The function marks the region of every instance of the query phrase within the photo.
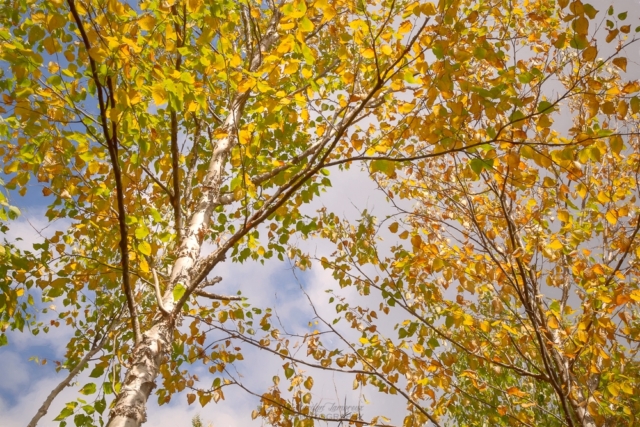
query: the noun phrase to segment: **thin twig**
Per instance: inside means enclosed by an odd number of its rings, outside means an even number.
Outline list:
[[[152,272],[154,280],[154,285],[155,295],[157,300],[158,306],[162,313],[166,315],[170,315],[170,312],[166,310],[163,304],[162,300],[162,296],[160,290],[159,282],[157,274],[155,268],[152,268]]]

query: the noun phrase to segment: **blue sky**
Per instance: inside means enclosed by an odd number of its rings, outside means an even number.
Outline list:
[[[334,308],[322,305],[329,297],[324,290],[338,288],[330,272],[318,267],[306,272],[299,272],[294,276],[289,263],[270,260],[263,265],[253,262],[238,264],[227,262],[216,269],[213,274],[223,277],[223,281],[214,288],[215,293],[234,294],[240,289],[254,307],[274,307],[287,330],[303,333],[309,330],[308,323],[313,314],[306,297],[300,288],[302,286],[326,318],[334,319]],[[0,413],[0,426],[15,427],[26,425],[53,387],[67,375],[66,369],[56,374],[54,361],[63,359],[64,349],[71,332],[62,326],[36,336],[15,331],[9,333],[9,345],[0,348]],[[214,426],[235,427],[261,424],[260,420],[251,421],[251,411],[257,407],[258,399],[237,388],[224,388],[226,400],[202,408],[197,404],[187,405],[185,393],[175,395],[170,403],[159,407],[153,394],[149,401],[148,425],[163,427],[182,425],[188,426],[192,417],[199,413],[204,422],[212,422]],[[389,207],[366,174],[355,167],[347,172],[332,171],[333,187],[316,202],[307,207],[309,213],[323,205],[335,213],[355,218],[359,209],[371,209],[380,217],[389,212]],[[69,225],[65,219],[49,225],[43,216],[48,200],[41,195],[40,185],[36,182],[30,187],[26,197],[12,197],[12,202],[22,210],[23,214],[20,219],[10,224],[11,230],[6,237],[10,240],[21,237],[20,247],[27,248],[40,239],[36,230],[48,227],[44,233],[50,234]],[[257,393],[264,392],[271,384],[273,375],[280,374],[283,361],[276,357],[247,346],[243,346],[244,361],[235,364],[244,384]],[[346,375],[319,373],[314,375],[315,383],[313,390],[314,400],[327,408],[333,405],[344,405],[345,398],[348,405],[357,404],[360,392],[351,390],[353,378]],[[59,412],[65,403],[78,397],[77,390],[88,381],[89,369],[80,375],[77,383],[61,393],[39,426],[57,425],[52,420]],[[389,407],[388,415],[394,412],[403,413],[404,404],[401,400],[373,394],[372,390],[367,390],[366,397],[377,411],[383,407]],[[332,249],[326,242],[310,240],[298,242],[305,248],[319,254],[326,254]],[[202,383],[205,388],[211,380],[211,376],[200,366]],[[28,360],[32,357],[48,360],[45,366]]]
[[[28,333],[9,332],[9,345],[0,348],[0,427],[23,427],[33,416],[52,388],[67,375],[67,371],[55,372],[54,360],[62,360],[65,347],[71,332],[61,327],[35,337]],[[301,291],[288,263],[271,260],[263,266],[258,263],[232,264],[228,262],[217,268],[214,274],[223,277],[223,282],[216,286],[214,292],[232,294],[240,289],[255,307],[275,306],[281,319],[289,329],[305,331],[311,314],[305,295]],[[175,396],[170,404],[159,407],[153,394],[148,403],[148,425],[160,427],[189,426],[191,418],[199,412],[204,422],[211,422],[217,427],[261,426],[260,420],[251,421],[251,413],[259,401],[238,388],[225,388],[226,401],[200,408],[197,404],[187,406],[185,393]],[[311,212],[324,204],[331,211],[354,219],[358,213],[356,208],[372,210],[380,218],[391,212],[389,207],[366,174],[358,171],[358,164],[349,172],[330,171],[333,187],[317,201],[306,208]],[[68,221],[62,219],[50,225],[44,217],[47,202],[53,200],[42,197],[42,184],[32,180],[25,198],[12,194],[11,203],[17,205],[23,213],[20,219],[10,224],[11,230],[6,238],[17,243],[23,248],[28,248],[40,239],[36,230],[43,230],[48,234],[68,226]],[[271,383],[271,378],[281,370],[282,360],[245,346],[245,361],[236,364],[243,377],[243,382],[257,392],[263,392]],[[352,391],[352,377],[318,373],[313,391],[315,401],[343,403],[346,397],[348,404],[358,401],[358,390]],[[333,307],[322,306],[328,297],[324,290],[337,287],[330,272],[317,267],[310,271],[297,275],[302,285],[327,318],[333,318]],[[405,403],[397,397],[377,394],[370,388],[364,393],[371,403],[365,407],[365,413],[382,412],[389,416],[394,415],[393,422],[400,423],[404,412]],[[88,376],[89,370],[81,374],[78,383],[64,390],[55,401],[46,417],[41,420],[40,426],[58,425],[53,420],[65,403],[80,396],[77,392]],[[640,73],[640,55],[636,45],[627,52],[630,62],[628,75],[633,74],[636,79]],[[300,243],[304,248],[315,250],[320,255],[332,251],[326,242],[309,240]],[[617,12],[627,9],[640,11],[640,1],[619,0],[615,2]],[[634,27],[640,24],[636,14],[626,20]],[[49,360],[45,366],[28,360],[33,357]],[[610,2],[591,2],[604,11]],[[343,291],[351,298],[357,298],[352,289]]]

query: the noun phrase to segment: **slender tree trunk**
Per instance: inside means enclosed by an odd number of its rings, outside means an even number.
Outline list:
[[[146,403],[151,392],[155,387],[155,381],[162,363],[171,344],[174,322],[173,317],[168,316],[158,321],[151,329],[143,334],[140,344],[134,349],[131,366],[126,375],[115,405],[110,414],[110,418],[107,427],[137,427],[146,421]]]
[[[209,227],[211,216],[215,207],[220,204],[220,191],[225,165],[229,154],[236,142],[236,136],[245,105],[250,95],[248,91],[236,95],[230,104],[230,110],[222,127],[227,136],[216,141],[205,179],[202,185],[202,193],[183,233],[177,233],[182,236],[177,253],[178,257],[173,264],[170,279],[162,301],[163,308],[168,314],[163,314],[159,307],[157,316],[152,327],[142,334],[141,342],[135,347],[131,360],[132,365],[127,372],[121,390],[111,411],[107,427],[138,427],[146,421],[146,403],[151,392],[155,387],[155,382],[161,366],[172,344],[173,331],[180,318],[180,311],[173,296],[173,289],[180,283],[191,292],[195,291],[193,284],[192,269],[201,255],[202,244]],[[269,27],[257,45],[249,67],[254,72],[260,65],[263,53],[269,49],[278,39],[277,27],[281,16],[279,11],[273,9],[273,15]]]
[[[97,352],[101,350],[105,342],[106,338],[105,336],[99,345],[93,346],[69,373],[67,377],[58,384],[50,393],[27,426],[28,427],[35,427],[42,417],[46,415],[51,404],[61,391],[69,385],[71,381],[83,368],[86,364],[88,360],[92,358]]]

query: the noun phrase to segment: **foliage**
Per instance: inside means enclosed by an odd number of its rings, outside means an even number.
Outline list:
[[[284,359],[289,391],[281,391],[278,375],[255,413],[274,425],[311,425],[323,416],[313,413],[313,376],[302,372],[301,365],[354,374],[356,385],[403,396],[408,404],[404,425],[631,425],[640,409],[635,339],[638,331],[637,232],[638,115],[640,83],[626,79],[625,47],[635,42],[624,13],[597,9],[578,0],[495,1],[445,0],[438,2],[336,0],[265,2],[19,0],[4,3],[0,12],[1,149],[7,190],[24,195],[35,179],[50,202],[46,216],[51,222],[64,217],[70,224],[27,252],[1,245],[2,327],[45,329],[32,318],[53,300],[63,307],[52,324],[74,330],[61,369],[88,368],[94,381],[80,386],[83,398],[68,403],[56,419],[62,424],[118,426],[143,423],[152,383],[160,405],[187,389],[187,404],[223,400],[225,386],[246,387],[229,373],[228,365],[243,359],[241,343],[255,345]],[[325,332],[340,339],[341,347],[331,347],[321,334],[306,335],[307,357],[293,356],[291,337],[271,324],[272,309],[253,307],[239,297],[215,295],[204,289],[221,280],[210,275],[221,262],[294,257],[299,268],[311,267],[312,257],[292,245],[292,236],[327,238],[337,251],[318,260],[345,287],[355,286],[364,299],[345,300],[337,293],[330,300],[344,321],[319,318]],[[324,209],[312,215],[302,209],[331,185],[330,168],[344,168],[361,161],[399,212],[386,229],[366,211],[357,225]],[[376,424],[387,421],[351,413],[341,421]],[[193,372],[195,364],[207,365],[212,377],[201,381]],[[378,238],[387,229],[400,239],[386,248]],[[398,311],[405,317],[393,330],[384,324]]]
[[[332,213],[324,213],[320,235],[336,243],[336,253],[318,260],[343,287],[356,287],[363,299],[341,297],[338,290],[330,298],[338,318],[320,318],[325,334],[307,337],[307,349],[317,368],[353,373],[355,387],[369,387],[380,392],[403,395],[407,403],[406,426],[443,423],[450,425],[560,425],[603,426],[634,425],[640,405],[637,343],[640,294],[638,283],[640,213],[637,208],[639,159],[637,82],[624,79],[626,58],[620,57],[625,40],[618,40],[608,59],[595,59],[596,37],[586,37],[589,23],[602,18],[590,6],[575,2],[562,11],[540,1],[507,11],[479,5],[450,15],[445,41],[435,37],[432,45],[447,44],[448,54],[432,49],[436,59],[425,74],[433,79],[414,91],[426,94],[382,137],[364,139],[373,150],[383,140],[406,142],[389,154],[414,160],[409,164],[376,159],[369,170],[398,212],[382,222],[364,211],[361,221],[353,225]],[[266,399],[261,412],[286,425],[288,416]],[[607,13],[610,43],[620,34],[612,8]],[[452,83],[444,92],[437,71],[449,67]],[[477,48],[487,39],[501,40],[492,45],[493,59]],[[312,258],[299,250],[297,264],[303,268],[310,267]],[[491,26],[477,26],[478,12],[483,17]],[[267,398],[281,398],[278,386]],[[291,375],[292,388],[302,376]],[[375,425],[382,418],[362,420]],[[303,413],[295,400],[288,404]],[[297,361],[300,370],[308,363]],[[330,345],[337,338],[342,345]]]

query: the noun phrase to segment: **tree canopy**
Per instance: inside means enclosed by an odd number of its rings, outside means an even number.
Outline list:
[[[4,163],[0,205],[0,232],[7,233],[20,213],[21,196],[43,198],[47,221],[68,223],[26,251],[7,239],[0,248],[0,345],[7,345],[7,328],[39,335],[55,327],[73,331],[58,369],[69,371],[30,421],[35,427],[59,393],[85,369],[91,379],[77,386],[79,396],[54,417],[62,425],[140,426],[156,403],[166,404],[178,393],[188,405],[223,400],[225,387],[238,387],[261,398],[253,416],[277,426],[311,426],[327,419],[318,409],[312,386],[329,371],[352,376],[354,387],[403,397],[405,414],[346,414],[332,421],[361,425],[419,425],[631,426],[640,412],[638,343],[640,290],[638,286],[640,213],[638,202],[640,84],[631,71],[637,31],[625,10],[568,0],[441,0],[436,3],[409,0],[225,1],[17,0],[0,5],[0,154]],[[328,268],[337,284],[324,301],[308,299],[318,329],[302,336],[275,322],[273,309],[251,298],[251,283],[234,296],[214,294],[209,288],[224,279],[216,275],[224,262],[266,261],[291,259],[297,269]],[[394,213],[381,217],[363,208],[358,219],[321,207],[333,173],[352,174],[368,173]],[[248,389],[230,369],[251,346],[282,360],[282,373],[273,372],[273,387],[259,392]],[[308,242],[327,242],[333,250],[319,254]],[[319,307],[334,306],[336,315],[329,319]],[[199,366],[207,366],[210,378],[194,374]],[[53,302],[64,308],[53,313],[46,307]]]

